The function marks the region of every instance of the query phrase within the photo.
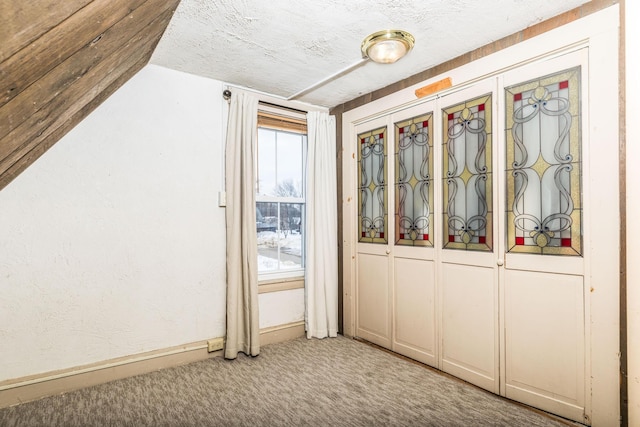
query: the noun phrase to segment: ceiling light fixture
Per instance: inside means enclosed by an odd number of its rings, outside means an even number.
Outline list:
[[[414,37],[410,33],[400,30],[384,30],[372,34],[365,38],[361,45],[362,57],[359,61],[346,67],[300,91],[288,97],[287,100],[292,100],[300,97],[360,67],[369,60],[379,63],[387,64],[394,63],[404,56],[413,48],[415,41]]]
[[[407,54],[413,47],[416,39],[408,32],[400,30],[383,30],[372,34],[365,38],[361,45],[361,50],[364,58],[368,58],[377,63],[389,64],[395,62]]]

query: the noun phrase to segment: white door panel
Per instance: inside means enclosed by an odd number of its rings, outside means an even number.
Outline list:
[[[582,416],[584,405],[584,341],[583,278],[578,276],[507,270],[505,277],[505,301],[506,397],[518,400],[529,400],[529,394],[535,406],[575,419]]]
[[[390,347],[390,326],[388,273],[389,275],[387,256],[360,254],[358,266],[358,283],[357,310],[358,314],[357,327],[359,336],[381,346]]]
[[[497,334],[497,290],[494,269],[450,264],[444,264],[442,268],[442,369],[447,372],[493,392],[498,392]]]
[[[394,333],[393,350],[397,352],[432,366],[437,366],[437,360],[435,336],[436,332],[435,295],[435,267],[433,261],[411,259],[395,257],[394,274]]]

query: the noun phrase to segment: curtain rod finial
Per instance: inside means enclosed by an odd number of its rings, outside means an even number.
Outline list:
[[[231,97],[232,94],[230,90],[227,89],[223,91],[223,98],[228,101]]]

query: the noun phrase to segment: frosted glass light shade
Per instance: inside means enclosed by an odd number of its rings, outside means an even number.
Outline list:
[[[415,40],[413,36],[407,32],[399,30],[384,30],[372,34],[365,38],[361,46],[363,57],[368,58],[375,62],[388,64],[395,62],[407,54],[413,47]]]

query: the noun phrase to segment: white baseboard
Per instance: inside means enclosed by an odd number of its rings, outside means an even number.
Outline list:
[[[42,398],[141,374],[203,360],[214,357],[220,357],[224,354],[222,350],[210,353],[207,350],[207,340],[164,349],[119,358],[83,366],[0,382],[0,409]],[[298,322],[264,329],[260,333],[260,343],[264,345],[282,342],[304,336],[304,322]]]
[[[260,332],[260,346],[271,344],[288,341],[300,337],[305,336],[305,327],[304,320],[300,322],[298,322],[262,329]]]

